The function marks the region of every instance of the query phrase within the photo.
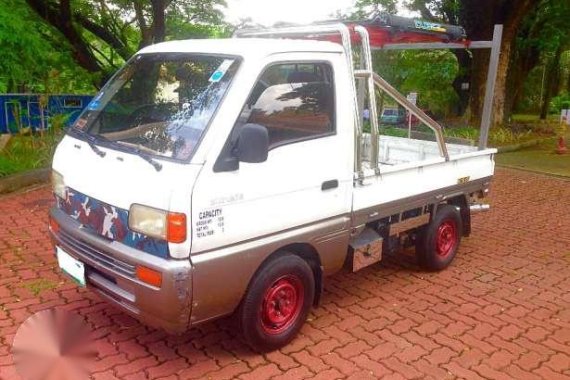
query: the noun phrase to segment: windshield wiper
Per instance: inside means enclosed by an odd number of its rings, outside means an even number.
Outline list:
[[[128,143],[124,141],[116,141],[116,143],[126,147],[128,151],[135,153],[140,157],[151,164],[155,169],[157,171],[161,171],[162,167],[161,163],[152,158],[152,156],[146,153],[141,149],[139,144]]]
[[[105,157],[107,153],[98,148],[95,144],[99,139],[96,137],[88,133],[87,132],[77,128],[72,128],[73,132],[77,133],[84,137],[85,141],[96,154],[101,157]],[[108,140],[102,136],[100,140]]]
[[[149,155],[143,152],[138,148],[133,148],[133,151],[137,153],[140,157],[152,165],[155,169],[158,172],[162,170],[162,164],[155,160]]]

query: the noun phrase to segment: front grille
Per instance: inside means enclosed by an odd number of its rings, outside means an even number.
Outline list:
[[[135,266],[112,257],[98,250],[94,247],[74,237],[62,229],[58,233],[61,242],[78,254],[98,263],[104,267],[124,275],[131,278],[136,278],[136,270]]]

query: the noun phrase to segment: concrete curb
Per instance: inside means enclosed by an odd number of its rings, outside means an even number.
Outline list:
[[[22,173],[11,175],[0,179],[0,194],[4,194],[16,191],[25,187],[41,183],[49,182],[51,170],[52,169],[46,168],[43,169],[38,169]]]
[[[522,149],[539,145],[541,143],[553,139],[553,137],[549,137],[547,138],[537,139],[517,144],[499,147],[496,149],[498,149],[498,153],[502,153],[513,152]]]
[[[512,170],[516,170],[529,173],[540,175],[547,177],[560,179],[561,180],[570,181],[570,176],[550,172],[546,171],[540,171],[532,169],[517,166],[500,164],[496,164],[496,166],[505,169]]]

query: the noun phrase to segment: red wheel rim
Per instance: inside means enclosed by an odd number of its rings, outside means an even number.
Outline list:
[[[436,246],[437,254],[444,257],[448,256],[454,249],[457,243],[457,230],[456,223],[451,220],[445,220],[438,228],[436,238]]]
[[[266,290],[261,307],[261,318],[262,326],[266,333],[271,334],[277,334],[281,333],[290,327],[294,323],[301,312],[304,301],[304,290],[302,282],[297,276],[288,275],[278,279]]]

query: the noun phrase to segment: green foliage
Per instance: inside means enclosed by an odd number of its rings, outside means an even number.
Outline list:
[[[231,37],[231,29],[229,25],[220,24],[222,25],[195,24],[189,23],[183,19],[178,17],[168,17],[167,21],[167,39],[170,40],[193,39],[214,38],[226,38]]]
[[[450,137],[461,138],[476,141],[479,139],[479,130],[475,128],[471,127],[459,127],[457,128],[446,128],[444,131],[445,136]]]
[[[51,117],[49,121],[50,127],[47,131],[16,135],[11,138],[6,148],[0,152],[0,177],[9,175],[34,169],[46,167],[50,165],[55,149],[64,134],[64,126],[66,121],[67,115],[56,115]]]
[[[384,127],[380,128],[380,135],[399,137],[408,137],[408,130],[406,129],[395,127]]]
[[[432,50],[418,51],[408,50],[410,51],[395,52],[391,51],[374,53],[375,70],[385,79],[402,93],[418,92],[418,106],[427,109],[439,116],[448,116],[457,101],[457,96],[452,85],[459,70],[457,60],[451,52],[444,50]]]
[[[489,132],[489,144],[492,146],[501,146],[519,143],[537,137],[531,127],[520,131],[514,131],[513,129],[505,127],[500,127],[498,128],[492,128]],[[451,137],[467,139],[475,141],[479,141],[480,133],[479,129],[471,127],[462,127],[458,128],[446,128],[443,134],[447,137]]]
[[[516,59],[522,62],[522,71],[526,70],[526,77],[512,76],[520,82],[524,84],[522,94],[518,99],[517,110],[527,112],[537,112],[541,106],[541,101],[548,102],[550,99],[566,89],[559,84],[569,83],[570,70],[570,24],[567,19],[570,14],[570,2],[566,0],[541,0],[536,10],[525,18],[516,41]],[[550,102],[550,110],[555,111],[557,107]],[[546,110],[546,103],[543,110]]]
[[[565,91],[561,93],[557,96],[552,99],[550,106],[550,112],[556,114],[556,115],[560,115],[562,109],[570,109],[570,93]]]
[[[436,50],[434,51],[406,51],[402,53],[401,67],[405,74],[405,78],[401,88],[404,93],[415,92],[419,92],[418,100],[420,107],[428,109],[434,114],[448,117],[454,104],[458,99],[452,85],[454,80],[458,72],[458,65],[455,56],[450,52],[446,50]]]
[[[459,25],[463,24],[461,19],[462,15],[462,7],[463,3],[467,3],[467,1],[452,0],[404,0],[404,3],[408,9],[418,12],[424,19],[435,19],[447,23]]]
[[[35,92],[44,92],[49,85],[50,78],[53,79],[53,71],[56,66],[59,73],[58,78],[65,92],[73,93],[85,91],[89,80],[84,71],[77,67],[66,44],[61,42],[60,37],[38,19],[24,2],[19,0],[2,0],[2,6],[0,6],[0,44],[2,52],[2,59],[0,59],[0,92],[14,92],[18,91]]]
[[[392,14],[396,14],[398,1],[396,0],[356,0],[355,7],[355,12],[349,18],[357,19],[368,18],[372,14],[380,11],[387,12]]]

